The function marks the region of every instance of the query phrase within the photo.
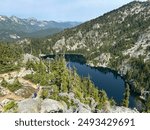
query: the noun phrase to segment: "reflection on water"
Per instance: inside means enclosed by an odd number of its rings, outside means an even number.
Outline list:
[[[69,61],[68,66],[77,68],[77,72],[81,77],[85,77],[90,76],[90,78],[96,86],[100,89],[101,89],[105,90],[109,98],[114,98],[118,105],[122,105],[121,104],[123,98],[123,94],[125,90],[125,83],[121,76],[116,73],[116,72],[106,68],[102,68],[100,67],[96,68],[85,65],[87,64],[82,64],[75,62],[70,62]],[[129,107],[135,107],[135,100],[134,96],[131,96],[130,98],[130,102]]]

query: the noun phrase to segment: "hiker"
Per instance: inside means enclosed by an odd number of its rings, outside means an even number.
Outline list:
[[[36,98],[37,97],[37,93],[35,91],[32,97],[32,98]]]
[[[38,93],[40,89],[40,85],[38,83],[36,86],[35,92],[33,94],[32,98],[36,98],[38,95]]]

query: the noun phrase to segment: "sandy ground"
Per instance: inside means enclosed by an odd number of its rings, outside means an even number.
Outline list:
[[[0,75],[0,83],[4,77],[5,80],[9,80],[11,77],[13,79],[18,78],[19,82],[24,86],[29,86],[35,89],[36,89],[36,85],[29,81],[30,80],[26,80],[23,78],[26,74],[30,73],[26,71],[25,68],[21,68],[20,71],[15,71],[7,73],[1,74]],[[19,96],[12,92],[11,93],[8,89],[9,93],[7,95],[0,97],[0,102],[4,100],[5,99],[10,99],[18,101],[23,99],[23,97]]]

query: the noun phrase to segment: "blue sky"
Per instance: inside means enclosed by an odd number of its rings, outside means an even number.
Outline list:
[[[132,1],[134,0],[0,0],[0,15],[12,16],[13,15],[23,18],[35,17],[36,18],[39,20],[46,20],[65,21],[81,21],[81,22],[89,20],[97,17],[107,12],[117,8],[123,5]]]

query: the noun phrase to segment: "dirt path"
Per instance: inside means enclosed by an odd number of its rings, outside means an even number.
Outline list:
[[[17,74],[17,72],[15,71],[13,72],[1,74],[0,75],[1,78],[9,79],[10,75],[11,76],[15,77]]]
[[[23,100],[24,98],[16,95],[13,93],[11,93],[2,97],[0,97],[0,102],[4,100],[5,99],[11,99],[17,101]]]
[[[36,85],[28,80],[26,80],[22,78],[18,78],[19,82],[25,86],[30,86],[35,89],[36,89]]]

